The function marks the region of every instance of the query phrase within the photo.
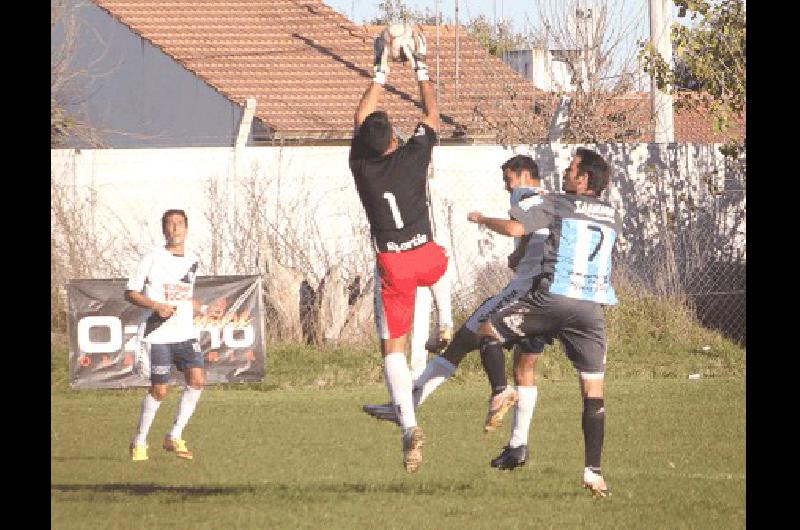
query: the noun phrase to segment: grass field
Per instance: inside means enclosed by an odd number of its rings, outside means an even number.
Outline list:
[[[594,500],[578,486],[583,462],[583,445],[580,427],[581,403],[574,379],[543,379],[530,438],[531,463],[513,472],[498,472],[487,465],[508,440],[510,415],[499,432],[486,436],[481,429],[488,389],[484,379],[467,377],[446,383],[422,407],[417,415],[427,435],[423,466],[415,476],[405,474],[398,427],[366,417],[360,410],[360,404],[385,402],[387,394],[382,382],[366,381],[361,385],[283,388],[276,384],[207,388],[184,435],[197,457],[192,462],[182,461],[160,449],[160,440],[172,421],[178,394],[174,389],[162,406],[151,431],[151,459],[145,463],[130,463],[127,452],[144,390],[102,391],[69,391],[57,371],[51,380],[51,522],[53,528],[344,528],[745,528],[745,377],[735,374],[691,380],[681,377],[608,379],[606,400],[607,418],[603,469],[614,495],[606,500]]]

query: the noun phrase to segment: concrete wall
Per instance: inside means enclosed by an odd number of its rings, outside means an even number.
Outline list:
[[[254,273],[266,242],[277,249],[286,264],[308,271],[312,284],[320,279],[334,262],[367,274],[372,266],[367,223],[347,165],[348,148],[336,147],[275,147],[87,150],[51,150],[52,182],[69,196],[82,199],[88,232],[99,238],[125,271],[134,265],[140,251],[161,243],[160,214],[168,208],[185,208],[189,214],[190,240],[208,274]],[[646,271],[660,255],[665,225],[680,236],[688,234],[686,253],[693,244],[706,260],[719,258],[736,249],[745,255],[745,195],[743,176],[732,176],[716,146],[696,145],[606,144],[593,146],[611,162],[614,176],[607,197],[619,208],[625,222],[621,250]],[[435,147],[433,155],[431,189],[438,235],[453,256],[451,271],[457,284],[469,283],[480,268],[491,262],[503,262],[511,247],[511,241],[465,221],[468,212],[475,209],[492,216],[507,216],[508,196],[504,190],[499,166],[513,154],[529,153],[537,160],[546,188],[560,190],[562,172],[568,165],[576,145],[547,144],[507,149],[496,146]]]
[[[546,91],[564,91],[569,92],[574,91],[576,87],[572,82],[572,74],[566,62],[554,60],[550,50],[538,48],[532,49],[514,50],[504,53],[503,61],[524,77],[532,82],[536,88]]]

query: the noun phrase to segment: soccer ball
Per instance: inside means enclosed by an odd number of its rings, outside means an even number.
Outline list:
[[[403,49],[404,44],[413,52],[415,51],[415,41],[413,37],[413,27],[409,24],[391,24],[385,30],[390,51],[389,54],[391,60],[395,62],[404,62],[408,60]]]

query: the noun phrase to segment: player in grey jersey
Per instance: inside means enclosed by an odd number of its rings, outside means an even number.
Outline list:
[[[418,407],[445,381],[452,375],[468,352],[479,349],[478,331],[482,322],[495,312],[516,301],[528,291],[541,271],[543,248],[548,232],[546,228],[534,233],[515,241],[516,249],[509,257],[509,265],[516,274],[501,291],[483,302],[456,333],[454,338],[442,354],[432,359],[415,383],[413,392],[414,406]],[[516,449],[510,456],[505,455],[491,464],[495,467],[509,469],[524,464],[527,458],[527,438],[537,398],[535,365],[545,345],[542,341],[534,338],[522,342],[515,347],[514,375],[517,389],[508,386],[503,372],[502,381],[496,383],[497,391],[490,402],[484,428],[486,432],[493,431],[499,426],[503,416],[513,405],[514,413],[511,445]],[[533,159],[526,155],[515,155],[501,166],[503,178],[512,206],[523,200],[546,193],[541,186],[538,167]],[[363,410],[378,419],[398,421],[391,404],[381,405],[364,405]]]
[[[468,219],[505,235],[519,237],[546,227],[551,232],[545,245],[541,279],[536,288],[516,302],[494,314],[480,329],[481,356],[491,381],[501,380],[504,369],[503,348],[531,336],[550,335],[558,337],[578,373],[583,402],[582,428],[585,446],[585,464],[582,484],[595,495],[603,497],[609,492],[601,470],[601,456],[604,439],[605,415],[603,387],[607,348],[603,305],[618,303],[610,281],[612,249],[622,224],[616,209],[599,198],[609,181],[608,164],[595,151],[579,148],[565,172],[562,187],[565,194],[553,194],[523,200],[510,210],[511,220],[485,217],[479,212],[470,212]]]

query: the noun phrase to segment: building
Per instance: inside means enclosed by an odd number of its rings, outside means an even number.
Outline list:
[[[321,144],[346,142],[351,137],[353,112],[372,73],[373,42],[381,27],[356,25],[318,0],[288,1],[240,0],[141,1],[93,0],[76,11],[83,29],[75,37],[74,71],[90,72],[82,86],[74,86],[68,107],[89,122],[97,132],[96,147],[227,146],[236,144],[281,143]],[[442,123],[441,142],[494,142],[492,128],[503,119],[500,103],[512,94],[527,111],[539,110],[536,141],[546,138],[547,118],[542,110],[550,104],[548,95],[536,90],[502,62],[486,53],[462,26],[424,26],[429,45],[429,66],[438,88]],[[383,104],[403,130],[411,131],[419,114],[418,90],[412,74],[397,64],[390,75]],[[71,137],[67,146],[80,146],[85,140]],[[58,46],[60,34],[55,32],[52,46]],[[455,52],[456,38],[460,41],[458,58]]]

